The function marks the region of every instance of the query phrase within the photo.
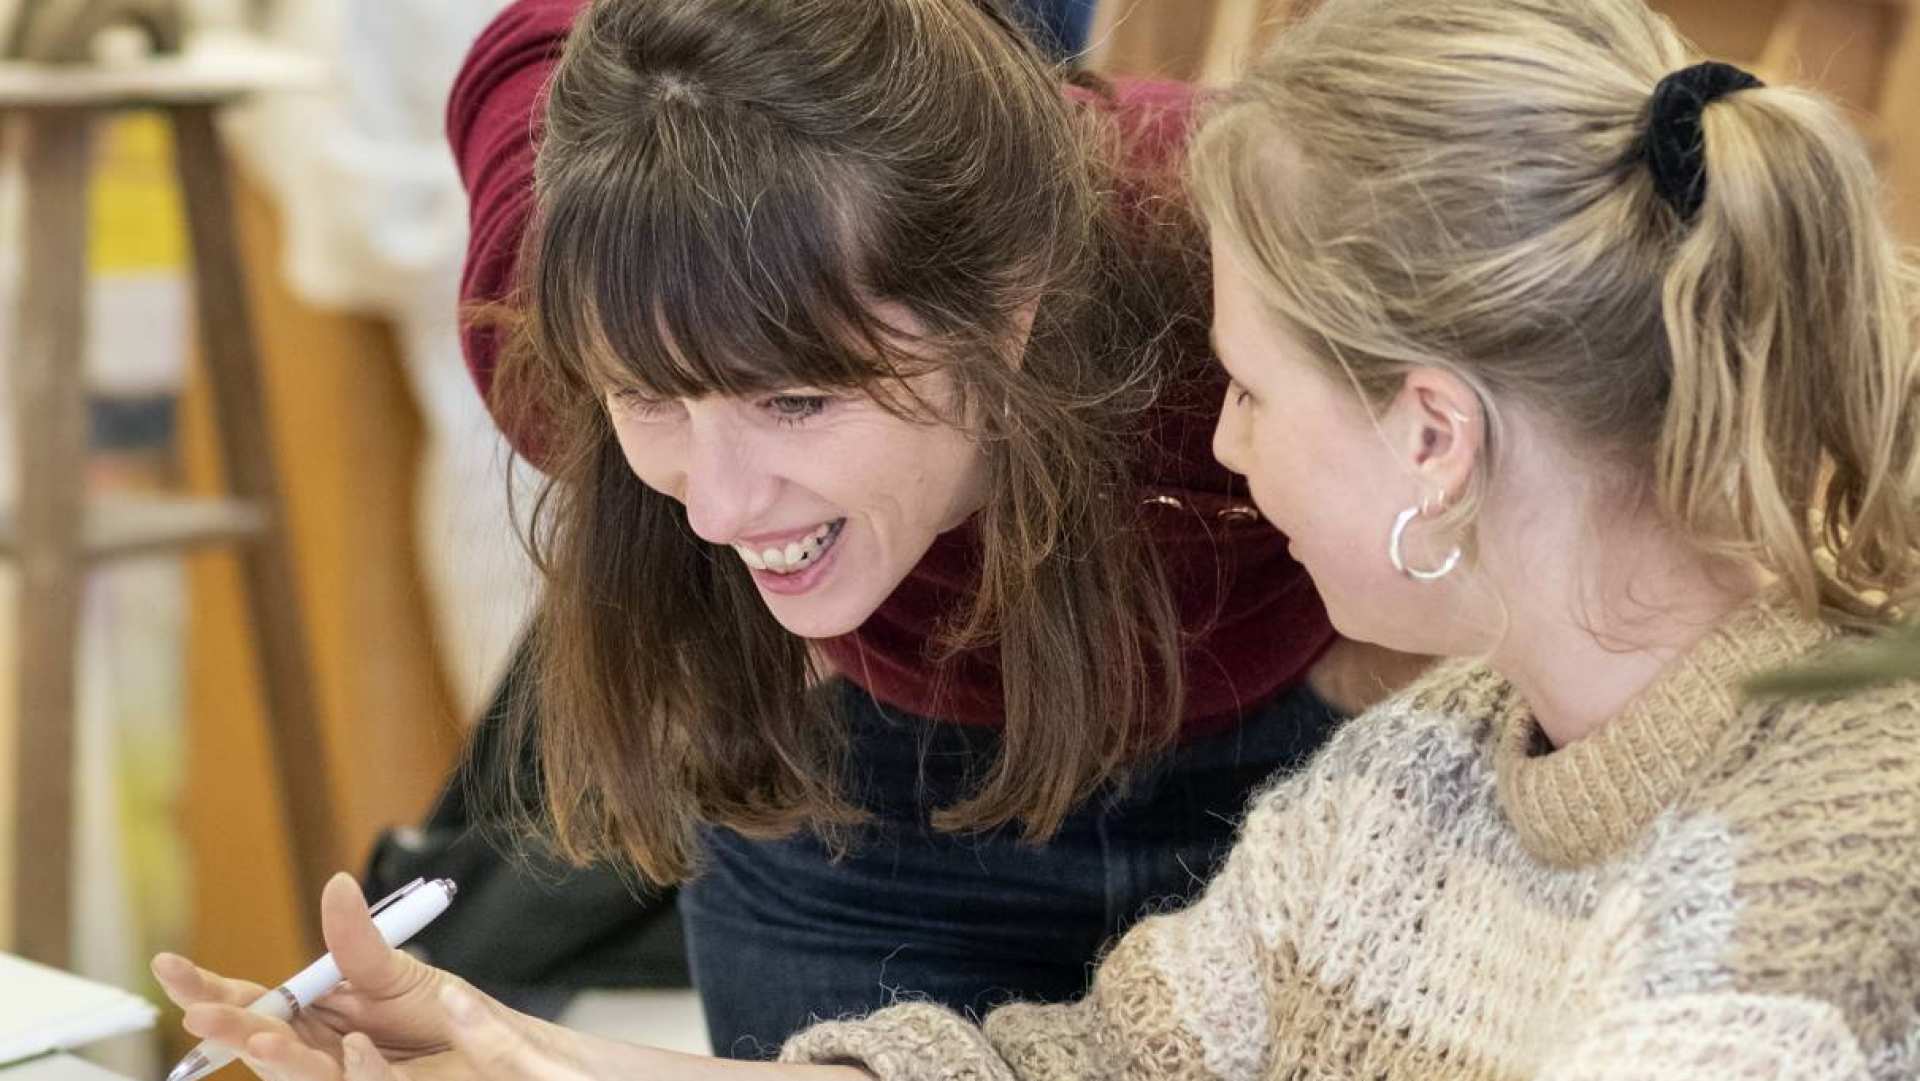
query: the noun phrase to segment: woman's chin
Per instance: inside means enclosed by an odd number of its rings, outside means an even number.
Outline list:
[[[778,623],[791,634],[808,639],[829,639],[851,633],[859,628],[878,607],[878,602],[850,605],[832,596],[818,594],[788,595],[762,593],[762,599]]]

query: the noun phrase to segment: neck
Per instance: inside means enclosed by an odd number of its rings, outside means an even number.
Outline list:
[[[1512,604],[1510,628],[1490,657],[1491,665],[1520,691],[1544,734],[1556,748],[1590,737],[1624,709],[1673,659],[1682,654],[1758,591],[1764,579],[1755,569],[1706,556],[1662,526],[1629,521],[1584,544],[1559,543],[1540,547],[1565,554],[1554,567],[1531,560],[1523,588],[1506,589],[1506,596],[1520,598]]]

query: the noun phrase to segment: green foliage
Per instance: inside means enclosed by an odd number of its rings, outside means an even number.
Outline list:
[[[1757,695],[1785,697],[1832,697],[1903,679],[1920,679],[1920,623],[1915,623],[1852,648],[1830,654],[1818,661],[1762,676],[1751,683],[1749,689]]]

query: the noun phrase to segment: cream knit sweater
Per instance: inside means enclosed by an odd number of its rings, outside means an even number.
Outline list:
[[[1451,664],[1344,729],[1305,771],[1285,779],[1258,800],[1223,871],[1192,908],[1143,920],[1104,959],[1088,997],[1072,1005],[1006,1005],[979,1025],[929,1004],[898,1004],[864,1019],[822,1023],[790,1040],[785,1060],[860,1064],[882,1079],[1096,1079],[1694,1079],[1713,1081],[1915,1078],[1920,1075],[1920,687],[1909,685],[1824,703],[1743,703],[1737,687],[1748,674],[1801,658],[1830,635],[1781,608],[1760,602],[1730,618],[1593,737],[1545,754],[1531,716],[1509,686],[1482,667]]]

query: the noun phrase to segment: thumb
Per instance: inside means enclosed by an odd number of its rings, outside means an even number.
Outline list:
[[[373,921],[360,887],[351,875],[343,872],[332,877],[323,889],[321,911],[323,937],[345,980],[358,990],[376,997],[395,993],[406,986],[413,959],[387,944]]]

